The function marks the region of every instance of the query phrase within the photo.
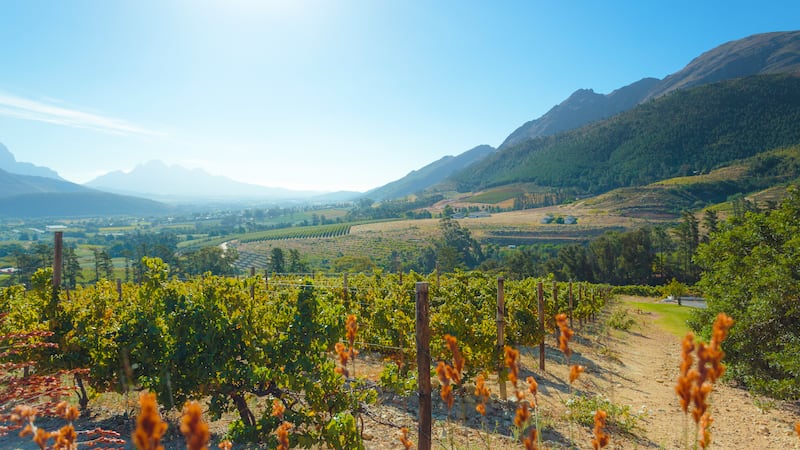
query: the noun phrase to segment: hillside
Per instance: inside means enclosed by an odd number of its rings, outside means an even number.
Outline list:
[[[93,216],[108,215],[145,215],[164,214],[170,210],[164,205],[150,200],[101,192],[70,182],[44,177],[13,174],[0,169],[0,216],[5,217]]]
[[[452,178],[460,191],[471,191],[513,183],[532,182],[542,186],[573,189],[577,192],[596,194],[620,187],[644,185],[662,179],[707,172],[735,160],[749,157],[764,151],[800,143],[800,130],[796,126],[800,117],[800,78],[788,75],[761,75],[682,90],[644,104],[607,120],[553,136],[538,138],[494,153],[478,163],[456,174]]]
[[[171,209],[165,205],[154,201],[145,199],[87,190],[87,191],[63,193],[32,193],[0,198],[0,217],[64,217],[124,215],[129,216],[146,216],[167,214]]]
[[[74,183],[47,177],[38,176],[22,175],[0,169],[0,198],[10,197],[17,195],[39,193],[91,192],[91,190],[87,188]]]
[[[480,160],[495,151],[493,147],[486,145],[481,145],[456,156],[446,156],[418,170],[413,171],[404,177],[378,188],[366,192],[363,196],[377,201],[404,197],[426,189],[444,180],[451,175]]]

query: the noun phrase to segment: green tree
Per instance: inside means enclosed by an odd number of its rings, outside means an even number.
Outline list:
[[[284,252],[280,247],[276,247],[271,250],[270,257],[270,264],[272,272],[277,273],[285,273],[285,259]]]
[[[63,249],[63,265],[64,283],[68,288],[73,289],[76,287],[78,278],[82,278],[81,269],[74,247],[68,246]]]
[[[296,273],[302,273],[308,271],[308,265],[302,261],[299,251],[296,249],[290,249],[289,251],[288,266],[289,272]]]
[[[235,263],[238,259],[239,255],[237,250],[231,247],[224,249],[218,246],[211,246],[199,249],[186,255],[186,272],[192,275],[197,275],[209,272],[214,275],[223,276],[229,276],[235,274]]]
[[[689,211],[684,211],[681,217],[681,221],[676,229],[683,276],[685,281],[694,281],[696,278],[696,267],[692,261],[692,258],[700,242],[699,233],[699,223],[695,216]]]
[[[782,398],[800,399],[800,317],[800,229],[800,190],[793,186],[778,210],[767,213],[746,213],[736,225],[726,227],[698,249],[697,261],[704,271],[698,285],[707,300],[707,309],[698,311],[692,323],[693,328],[708,339],[713,321],[719,312],[725,312],[736,321],[724,346],[730,374],[750,388]]]
[[[703,242],[708,242],[712,234],[718,231],[719,220],[716,210],[712,209],[706,209],[702,221],[703,227],[705,228],[706,234],[704,238],[703,237]]]
[[[442,236],[435,244],[437,257],[441,270],[449,272],[457,268],[463,268],[470,269],[475,267],[483,260],[483,256],[481,248],[479,244],[471,235],[470,231],[466,228],[462,227],[457,221],[444,216],[439,222],[439,225]]]

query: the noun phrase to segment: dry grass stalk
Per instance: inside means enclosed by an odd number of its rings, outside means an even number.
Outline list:
[[[602,410],[596,410],[594,418],[594,427],[593,432],[594,436],[591,442],[594,450],[597,450],[608,445],[610,441],[610,436],[604,430],[606,427],[607,413]]]
[[[208,450],[207,444],[210,438],[209,426],[203,421],[201,408],[198,402],[187,402],[184,407],[181,419],[180,429],[186,439],[187,450]]]
[[[163,422],[159,413],[155,394],[143,392],[139,398],[141,410],[137,420],[137,427],[133,434],[133,440],[135,447],[139,450],[163,450],[164,447],[159,444],[167,428],[167,424]]]

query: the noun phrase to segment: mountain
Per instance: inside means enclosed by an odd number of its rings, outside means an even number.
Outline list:
[[[169,166],[160,161],[152,161],[139,165],[130,172],[116,171],[105,174],[84,185],[109,192],[141,196],[158,200],[216,200],[233,198],[294,199],[308,198],[321,192],[295,191],[279,188],[272,188],[238,182],[226,177],[209,174],[201,169],[189,169],[176,165]]]
[[[608,119],[555,135],[540,137],[498,151],[451,177],[461,191],[474,191],[490,187],[523,182],[563,189],[572,189],[576,193],[600,193],[620,187],[641,185],[666,178],[703,173],[760,152],[800,144],[800,75],[782,74],[754,76],[678,90],[648,102]]]
[[[590,89],[581,89],[537,119],[525,123],[509,135],[498,149],[503,149],[537,137],[551,135],[607,118],[631,108],[641,103],[677,90],[714,82],[761,74],[794,73],[800,71],[800,31],[757,34],[723,44],[698,56],[681,70],[662,79],[646,78],[614,91],[607,95],[599,94]]]
[[[498,149],[503,149],[536,137],[551,135],[563,131],[576,128],[591,122],[603,119],[634,107],[650,94],[661,81],[655,78],[646,78],[605,95],[596,93],[590,89],[580,89],[560,104],[554,107],[539,118],[525,123],[508,136]]]
[[[18,162],[13,154],[8,150],[6,146],[0,143],[0,169],[16,174],[44,177],[65,181],[54,171],[46,167],[37,166],[31,163],[23,162]]]
[[[14,196],[26,194],[65,193],[86,192],[92,191],[85,187],[69,182],[41,176],[37,176],[23,175],[12,173],[6,170],[0,169],[0,198],[4,198]]]
[[[495,151],[493,147],[486,145],[480,145],[456,156],[446,156],[418,170],[413,171],[402,178],[367,192],[362,196],[378,201],[399,198],[422,191],[444,180],[451,175],[480,160]]]
[[[122,215],[155,215],[169,212],[169,208],[162,204],[150,200],[101,192],[74,183],[43,177],[14,174],[0,169],[0,217],[60,217]]]
[[[697,57],[680,71],[666,77],[649,93],[645,100],[661,96],[679,89],[725,80],[761,74],[790,73],[800,72],[800,30],[790,32],[778,32],[758,34],[723,44]]]

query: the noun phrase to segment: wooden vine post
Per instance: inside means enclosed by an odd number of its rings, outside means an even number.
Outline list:
[[[250,287],[250,294],[251,300],[254,300],[255,296],[255,280],[252,280]],[[255,278],[255,267],[251,266],[250,273],[251,278]]]
[[[540,280],[537,285],[538,307],[538,311],[539,325],[542,335],[539,347],[539,369],[543,371],[545,370],[545,323],[544,319],[545,313],[543,288],[543,284]]]
[[[569,317],[568,315],[569,321],[569,325],[570,329],[574,329],[573,324],[573,285],[571,280],[569,284],[568,303],[569,309]]]
[[[54,236],[54,252],[53,267],[52,290],[54,299],[57,299],[59,290],[61,285],[63,262],[63,231],[55,231]]]
[[[432,406],[430,369],[431,365],[430,356],[429,300],[428,295],[428,282],[416,282],[416,335],[419,409],[418,416],[418,450],[430,450],[432,443]]]
[[[559,314],[558,289],[557,281],[553,281],[552,290],[553,299],[554,307],[553,315]],[[558,345],[560,341],[560,327],[554,327],[555,335],[555,340]]]
[[[500,393],[500,397],[503,401],[507,399],[507,393],[504,372],[504,361],[503,354],[505,343],[504,334],[505,336],[505,316],[504,293],[504,279],[502,276],[497,278],[497,310],[496,314],[497,336],[497,352],[499,356],[498,365],[498,380]]]

